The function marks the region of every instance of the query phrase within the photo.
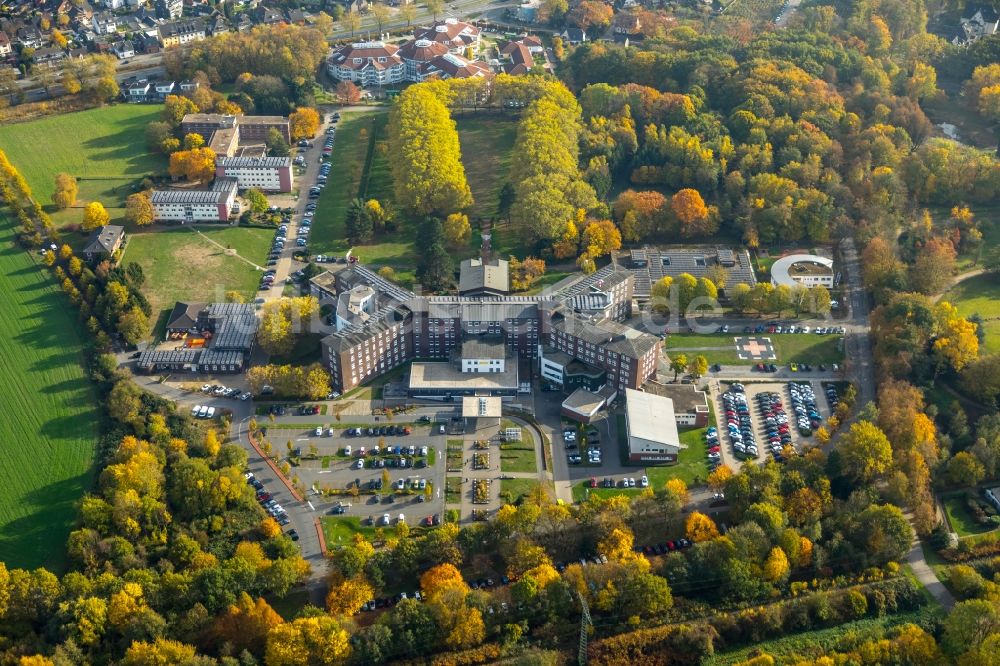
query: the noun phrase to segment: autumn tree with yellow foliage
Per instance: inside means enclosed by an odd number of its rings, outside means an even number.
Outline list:
[[[686,537],[693,542],[698,543],[711,540],[719,536],[718,530],[714,521],[706,515],[699,512],[692,512],[686,520],[685,529]]]
[[[216,154],[211,148],[205,147],[192,148],[194,149],[176,151],[171,154],[169,160],[168,173],[175,178],[183,177],[194,182],[207,182],[215,176],[215,166]]]
[[[455,123],[447,107],[430,85],[418,84],[405,89],[400,95],[390,114],[389,127],[389,141],[394,158],[391,162],[395,185],[396,203],[415,214],[445,216],[467,209],[473,202],[462,161],[458,135]]]

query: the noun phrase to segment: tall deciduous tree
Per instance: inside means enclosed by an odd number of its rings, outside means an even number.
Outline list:
[[[55,190],[52,196],[53,201],[59,209],[65,209],[75,204],[78,192],[78,186],[76,178],[66,173],[58,173],[55,179]]]
[[[303,139],[309,139],[315,136],[319,129],[320,125],[320,118],[319,114],[315,109],[306,107],[301,107],[289,115],[289,119],[291,139],[295,141]]]
[[[145,226],[151,224],[154,220],[155,213],[151,201],[151,197],[149,191],[143,191],[129,195],[126,200],[126,209],[125,216],[127,220],[138,226]]]
[[[390,115],[389,130],[390,141],[395,157],[392,162],[397,204],[417,214],[447,215],[468,208],[472,203],[472,195],[466,179],[456,127],[445,104],[429,85],[419,84],[406,89],[400,96]]]
[[[110,217],[103,205],[98,201],[92,201],[85,207],[82,224],[82,228],[88,232],[108,224]]]

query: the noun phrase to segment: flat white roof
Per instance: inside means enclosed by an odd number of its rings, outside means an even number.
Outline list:
[[[502,401],[500,397],[490,396],[465,396],[462,401],[462,416],[468,418],[500,418],[502,414]]]
[[[776,261],[771,268],[771,275],[772,283],[776,285],[785,285],[790,287],[796,285],[797,281],[792,278],[790,271],[791,267],[797,263],[809,263],[818,264],[827,268],[832,276],[833,272],[833,260],[822,256],[809,254],[795,254],[782,257]]]
[[[687,448],[680,443],[672,400],[653,394],[631,389],[625,389],[628,436],[675,447]]]

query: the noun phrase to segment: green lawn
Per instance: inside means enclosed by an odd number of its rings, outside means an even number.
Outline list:
[[[51,116],[30,122],[0,126],[0,147],[28,182],[36,199],[45,206],[57,226],[82,220],[82,204],[95,199],[100,200],[109,210],[113,222],[121,218],[125,198],[145,176],[165,172],[167,164],[163,156],[151,153],[147,149],[143,132],[150,121],[159,120],[162,106],[157,105],[113,105],[74,113]],[[87,179],[79,182],[78,206],[64,211],[56,211],[51,203],[55,174],[62,172]]]
[[[453,476],[447,476],[445,489],[446,503],[449,504],[459,504],[461,501],[461,489],[462,481],[461,477]]]
[[[343,113],[331,161],[337,167],[338,177],[331,180],[319,198],[310,244],[315,253],[342,255],[352,248],[346,238],[346,213],[351,200],[358,196],[392,202],[393,196],[390,152],[387,140],[387,113],[377,112]],[[460,118],[457,123],[467,176],[476,202],[470,215],[474,222],[477,217],[489,217],[495,214],[498,193],[506,178],[510,163],[510,153],[517,126],[513,121],[479,118]],[[398,231],[375,239],[373,243],[354,247],[353,252],[365,263],[376,267],[389,266],[395,270],[398,283],[411,286],[419,256],[419,224],[402,218],[401,211]],[[502,256],[514,251],[523,256],[518,239],[512,237],[496,247]],[[477,249],[472,242],[466,250],[456,253],[456,260],[476,254]]]
[[[470,214],[470,220],[481,218],[488,219],[496,215],[499,193],[507,179],[512,159],[512,150],[517,131],[517,121],[513,119],[491,117],[475,117],[465,116],[456,119],[461,146],[463,163],[475,203]],[[519,243],[509,234],[501,234],[507,240],[501,245],[494,241],[494,245],[503,257]]]
[[[677,464],[666,466],[649,466],[647,470],[651,486],[655,489],[661,489],[667,480],[676,478],[685,482],[689,488],[706,483],[708,475],[707,452],[703,428],[687,428],[679,431],[680,441],[688,446],[680,451]],[[714,417],[710,414],[709,423],[714,424]]]
[[[326,516],[321,518],[321,523],[328,550],[334,550],[339,546],[351,543],[355,534],[359,534],[369,541],[374,539],[379,528],[371,526],[363,526],[359,517],[336,517]],[[392,532],[390,528],[387,532]]]
[[[510,504],[516,504],[520,502],[522,498],[527,497],[539,484],[538,480],[519,478],[517,479],[501,479],[500,495],[501,499]]]
[[[976,521],[966,505],[965,493],[946,495],[942,497],[942,502],[952,527],[960,537],[974,536],[993,531],[997,529],[981,525]]]
[[[145,271],[146,282],[143,290],[153,309],[153,323],[179,300],[192,301],[222,301],[226,291],[236,290],[249,299],[254,296],[259,280],[259,273],[255,267],[240,257],[256,262],[264,262],[273,234],[266,229],[220,226],[162,228],[131,235],[123,257],[123,264],[136,261]],[[239,256],[226,255],[226,247],[235,250]]]
[[[500,453],[501,467],[501,472],[537,472],[537,464],[533,437],[528,428],[521,428],[522,441],[518,442],[513,442],[502,445]],[[514,422],[505,421],[501,424],[502,428],[519,427]]]
[[[963,281],[944,294],[942,299],[955,305],[960,315],[967,317],[975,313],[979,314],[984,318],[985,342],[984,340],[985,351],[992,353],[1000,353],[1000,278],[992,274],[984,274]]]
[[[81,341],[75,321],[76,312],[47,273],[40,271],[29,255],[13,244],[13,233],[8,220],[0,216],[0,290],[3,306],[0,310],[0,379],[4,386],[4,418],[0,420],[0,489],[0,558],[9,568],[46,566],[57,571],[64,566],[66,540],[75,523],[78,499],[92,484],[92,464],[99,417],[92,388],[82,368]]]
[[[840,335],[817,335],[811,334],[763,334],[763,337],[769,337],[775,346],[777,355],[776,363],[838,363],[842,361],[843,355],[840,349]],[[739,332],[726,334],[697,334],[675,333],[668,336],[666,346],[668,355],[672,352],[687,354],[689,360],[698,355],[704,355],[711,364],[755,365],[757,361],[738,359],[733,338],[744,336]]]

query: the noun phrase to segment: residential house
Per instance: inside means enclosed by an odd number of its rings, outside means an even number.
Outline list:
[[[131,78],[121,83],[121,88],[122,94],[126,102],[131,103],[143,103],[151,100],[152,85],[148,79],[142,78]]]
[[[507,43],[499,51],[503,62],[502,69],[505,73],[513,75],[522,75],[528,73],[534,65],[534,60],[530,51],[520,40],[515,40]]]
[[[181,93],[185,94],[189,94],[194,92],[195,90],[199,89],[200,85],[197,81],[187,80],[183,80],[178,84],[180,89]]]
[[[112,257],[121,247],[125,239],[125,228],[117,225],[107,225],[94,231],[84,247],[82,254],[87,261],[99,260]]]
[[[183,11],[183,0],[156,0],[155,7],[156,17],[166,20],[175,20],[181,18]]]
[[[629,12],[618,12],[614,17],[612,24],[612,29],[615,34],[634,35],[640,32],[641,28],[641,22],[637,13]]]
[[[285,11],[285,19],[289,24],[300,25],[305,25],[307,21],[307,14],[300,9],[296,8],[287,8]]]
[[[165,100],[168,95],[176,94],[176,85],[174,81],[162,81],[154,83],[154,90],[158,99]]]
[[[328,62],[328,73],[333,78],[344,81],[351,81],[362,86],[384,85],[402,82],[406,79],[406,66],[398,54],[399,47],[379,41],[348,44],[334,51]]]
[[[158,53],[161,49],[160,43],[158,37],[154,35],[144,35],[134,39],[134,46],[139,53],[146,54],[151,54]]]
[[[230,30],[228,21],[223,14],[220,13],[209,19],[207,27],[208,27],[208,32],[211,36],[215,36],[229,32]]]
[[[411,81],[417,81],[421,68],[435,58],[449,52],[448,47],[443,44],[424,39],[413,39],[402,45],[396,53],[402,60],[405,66],[405,77]]]
[[[112,52],[120,59],[125,59],[135,57],[135,52],[133,44],[131,40],[123,40],[113,44],[111,48]]]
[[[263,5],[258,5],[251,13],[254,19],[258,24],[265,25],[271,25],[285,22],[285,17],[281,11],[267,7]]]
[[[4,31],[0,31],[0,58],[5,58],[13,53],[13,48],[9,37]]]
[[[122,8],[125,4],[124,0],[101,0],[101,5],[110,11],[114,11]]]
[[[956,33],[952,38],[952,43],[958,45],[968,45],[982,38],[991,36],[996,34],[1000,28],[1000,14],[990,5],[981,5],[969,4],[966,8],[960,21]]]
[[[516,40],[525,46],[531,54],[535,55],[544,53],[545,49],[544,45],[540,37],[533,35],[523,35]]]
[[[159,27],[159,33],[162,44],[165,48],[202,40],[206,38],[205,24],[201,21],[197,20],[181,21],[164,24]]]
[[[59,62],[66,59],[67,54],[64,49],[57,47],[44,47],[36,49],[32,58],[35,65],[45,65],[53,68]]]
[[[467,49],[471,49],[473,54],[478,54],[480,46],[480,29],[472,24],[449,18],[430,27],[416,30],[414,34],[414,39],[442,43],[453,53],[461,55],[465,53]]]
[[[587,41],[587,34],[583,29],[577,28],[567,28],[560,35],[565,43],[569,45],[577,45]]]
[[[91,24],[94,31],[97,35],[107,35],[117,33],[119,26],[119,18],[109,12],[105,11],[94,14],[91,20]]]
[[[36,27],[30,25],[26,25],[17,29],[16,36],[16,41],[24,48],[41,48],[45,42],[41,33]]]

